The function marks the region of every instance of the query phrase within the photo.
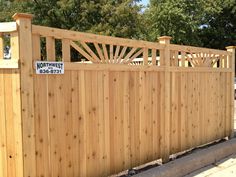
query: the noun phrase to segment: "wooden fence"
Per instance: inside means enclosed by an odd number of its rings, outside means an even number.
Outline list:
[[[170,44],[170,37],[161,37],[158,43],[125,39],[31,25],[32,16],[27,14],[14,14],[15,22],[0,24],[0,168],[0,177],[48,177],[105,176],[146,163],[159,158],[168,161],[170,155],[227,137],[231,137],[233,133],[234,91],[234,71],[235,47],[228,47],[226,51]],[[44,75],[36,74],[34,62],[40,60],[63,61],[65,65],[65,73],[60,75],[48,74]],[[11,59],[4,59],[3,48],[6,44],[11,46]]]

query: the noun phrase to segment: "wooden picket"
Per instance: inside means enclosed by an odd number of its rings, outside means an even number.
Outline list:
[[[11,26],[7,28],[1,25],[0,38],[0,144],[0,176],[4,177],[67,176],[106,176],[161,158],[164,162],[168,161],[170,155],[212,142],[227,137],[231,138],[233,133],[234,75],[235,46],[228,47],[227,51],[170,44],[170,37],[165,36],[159,38],[159,43],[117,38],[39,26],[31,24],[32,16],[27,14],[17,14],[13,16],[16,22],[5,24]],[[60,75],[39,75],[35,73],[34,62],[43,60],[52,61],[63,61],[65,66],[65,73]],[[3,59],[4,34],[10,34],[11,59]],[[78,61],[72,61],[72,50],[77,51]],[[13,28],[16,23],[17,28]]]

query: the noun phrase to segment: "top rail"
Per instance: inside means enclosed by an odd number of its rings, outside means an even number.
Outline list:
[[[16,22],[3,22],[1,23],[0,24],[0,33],[5,33],[17,31],[17,26]]]
[[[212,54],[225,55],[230,55],[230,57],[232,53],[225,50],[212,49],[208,48],[196,47],[192,46],[178,45],[174,44],[170,44],[170,49],[172,50],[176,50],[192,53],[197,53],[199,52]]]
[[[6,69],[13,68],[19,68],[19,51],[18,38],[17,23],[15,22],[3,22],[1,23],[0,24],[0,68],[8,68]]]
[[[112,45],[118,45],[143,48],[160,49],[164,49],[164,45],[159,43],[143,41],[141,40],[127,39],[116,37],[107,36],[99,35],[88,33],[73,31],[61,29],[47,27],[35,25],[32,25],[32,32],[33,34],[37,34],[45,37],[50,36],[48,37],[53,37],[59,39],[68,39],[76,41],[76,40],[81,41],[92,43],[96,42],[99,43],[104,43]]]

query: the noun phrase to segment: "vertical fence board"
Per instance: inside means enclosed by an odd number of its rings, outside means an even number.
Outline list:
[[[177,151],[180,152],[181,150],[181,134],[182,136],[181,131],[181,73],[180,71],[177,75],[177,106],[176,104],[177,110],[177,134],[178,138],[177,145]]]
[[[105,155],[105,138],[104,113],[104,78],[103,74],[104,75],[103,71],[98,71],[97,76],[97,97],[98,95],[97,102],[97,106],[98,118],[97,116],[98,122],[98,132],[99,132],[98,136],[99,146],[98,161],[101,165],[101,166],[98,171],[100,176],[106,173],[106,169],[105,164],[106,164]]]
[[[63,39],[62,42],[62,60],[65,62],[70,62],[71,60],[70,45],[70,40],[66,39]]]
[[[217,130],[220,130],[219,123],[220,122],[219,117],[220,107],[221,107],[219,103],[220,98],[219,97],[220,93],[219,86],[219,79],[220,81],[219,74],[221,73],[216,73],[215,76],[215,93],[214,97],[216,98],[215,101],[215,115],[216,119],[215,124],[215,139],[219,139],[220,138],[219,133],[220,135],[220,131]]]
[[[131,161],[131,166],[137,166],[139,163],[139,154],[140,156],[139,150],[140,146],[139,145],[139,135],[138,133],[140,128],[139,127],[139,89],[137,89],[139,86],[139,73],[137,72],[133,72],[131,73],[130,74],[130,103],[129,107],[130,113],[129,117],[130,121],[130,127],[131,125],[130,131],[131,141],[130,139],[131,147],[131,155],[130,153]]]
[[[16,161],[16,154],[15,150],[16,150],[15,144],[16,138],[14,135],[16,134],[14,127],[14,114],[12,110],[13,106],[13,97],[12,92],[14,88],[13,87],[12,83],[13,83],[12,77],[12,73],[10,70],[6,71],[5,70],[4,78],[5,76],[4,85],[7,85],[7,89],[5,86],[5,97],[6,103],[5,101],[6,120],[6,133],[7,137],[6,141],[7,151],[7,159],[8,157],[7,164],[7,172],[9,176],[15,177],[17,176],[16,171],[17,165],[15,161]]]
[[[152,73],[151,88],[151,98],[152,113],[151,111],[152,117],[152,124],[151,122],[152,128],[152,145],[153,147],[152,152],[151,154],[153,155],[152,160],[157,159],[159,158],[160,150],[159,144],[160,130],[160,97],[159,99],[160,93],[160,78],[159,73],[154,72]]]
[[[19,58],[19,43],[18,45],[19,41],[18,32],[13,32],[15,33],[11,33],[10,41],[11,51],[11,58],[14,59],[18,60]]]
[[[219,114],[219,124],[218,122],[219,128],[219,137],[224,137],[224,128],[225,130],[224,123],[224,111],[225,103],[223,97],[224,99],[224,76],[222,72],[220,73],[219,74],[218,86],[219,92],[219,98],[218,102]]]
[[[0,164],[1,168],[0,172],[0,176],[5,177],[7,177],[8,176],[7,171],[7,158],[8,160],[7,153],[7,140],[6,123],[6,119],[5,102],[6,104],[5,94],[4,73],[4,71],[2,70],[0,70],[0,105],[0,145],[1,143],[0,150]]]
[[[14,139],[15,137],[14,146],[15,144],[14,151],[14,155],[16,166],[16,176],[20,176],[19,177],[23,176],[23,165],[22,146],[22,142],[23,144],[22,137],[22,124],[21,113],[21,109],[20,104],[21,106],[20,91],[20,78],[19,71],[17,70],[12,70],[11,76],[12,78],[12,101],[13,104],[11,110],[12,108],[13,116],[13,121]]]
[[[123,125],[124,127],[123,120],[124,122],[123,111],[123,93],[124,83],[122,78],[123,72],[115,72],[114,75],[115,76],[113,82],[114,80],[114,93],[113,91],[114,97],[114,120],[114,137],[113,141],[115,145],[114,148],[115,156],[115,168],[116,172],[118,172],[123,168],[124,164],[124,131]]]
[[[203,132],[204,132],[203,136],[205,137],[203,141],[205,141],[202,143],[207,143],[208,141],[208,129],[209,125],[208,120],[208,112],[209,114],[208,107],[208,98],[209,94],[210,93],[206,92],[207,88],[209,88],[208,83],[209,85],[209,80],[207,78],[207,74],[209,73],[204,73],[203,79],[204,83],[203,81],[203,86],[202,86],[204,90],[202,99],[203,99],[204,104],[203,104],[202,108],[204,120],[205,124],[204,123],[204,128]]]
[[[192,96],[193,98],[192,91],[192,82],[191,77],[192,73],[190,73],[189,75],[188,73],[186,80],[187,78],[187,91],[186,89],[187,93],[187,119],[186,121],[187,125],[186,129],[187,127],[187,139],[186,144],[187,142],[187,148],[191,148],[192,146],[192,122],[191,124],[192,120]]]
[[[72,153],[71,165],[72,171],[71,177],[72,176],[78,175],[80,171],[80,163],[79,159],[80,159],[79,151],[80,147],[79,132],[79,127],[81,119],[79,112],[79,106],[80,108],[79,99],[80,101],[79,93],[80,91],[79,86],[79,77],[78,72],[74,71],[71,71],[71,103],[72,101],[71,108],[71,118],[72,128],[71,126],[72,132],[72,147],[71,145]]]
[[[35,105],[35,121],[36,125],[37,125],[35,129],[36,137],[36,166],[37,174],[41,175],[42,176],[49,176],[50,174],[50,169],[49,162],[50,164],[49,155],[49,145],[50,141],[49,136],[49,130],[48,103],[48,97],[47,78],[45,79],[41,79],[45,76],[36,76],[34,80],[34,84],[39,86],[35,92],[35,101],[37,105],[36,107]]]
[[[57,89],[58,81],[56,76],[48,76],[48,115],[49,129],[50,147],[50,161],[55,163],[50,163],[51,174],[52,176],[56,176],[60,175],[58,172],[58,168],[60,155],[58,150],[59,144],[59,139],[60,137],[57,138],[57,137],[59,133],[57,128],[58,124],[59,118],[57,110],[56,103],[60,100],[58,100],[56,95]],[[44,77],[46,76],[41,76]]]
[[[38,85],[38,87],[34,92],[34,96],[35,102],[38,106],[35,106],[35,122],[37,126],[35,127],[36,149],[36,169],[37,173],[41,176],[49,176],[50,174],[50,168],[49,163],[50,165],[49,152],[49,145],[50,141],[49,136],[49,131],[48,102],[48,77],[46,76],[35,76],[34,83],[34,85]],[[33,60],[39,60],[41,59],[40,36],[38,35],[33,35]],[[44,77],[46,79],[41,79]]]
[[[129,169],[132,167],[131,164],[131,156],[130,158],[131,150],[131,146],[130,139],[131,141],[130,131],[131,127],[130,129],[130,111],[129,107],[130,103],[130,87],[129,83],[130,77],[130,73],[126,71],[123,76],[124,82],[124,96],[123,94],[124,100],[124,104],[122,110],[123,108],[124,126],[124,160],[125,164],[124,167],[125,169]]]
[[[230,131],[231,129],[231,119],[230,106],[227,106],[226,109],[226,118],[225,116],[226,120],[226,134],[228,137],[231,133]],[[230,90],[231,84],[230,86],[231,80],[230,76],[229,78],[230,73],[227,73],[226,80],[226,88],[227,92],[226,93],[226,104],[229,105],[230,105],[231,101],[231,93],[227,90]]]
[[[171,73],[171,106],[171,110],[170,114],[171,120],[170,126],[171,132],[170,130],[171,135],[170,146],[171,151],[169,152],[172,154],[177,152],[178,145],[178,130],[177,132],[178,126],[178,115],[177,104],[178,98],[177,81],[177,74],[173,72],[174,73]]]
[[[52,37],[46,37],[46,47],[47,61],[55,61],[56,57],[55,44],[55,39]]]
[[[180,92],[181,96],[180,100],[181,106],[180,110],[181,114],[180,121],[181,119],[180,123],[181,129],[181,150],[183,150],[187,148],[187,142],[186,144],[187,140],[187,92],[186,88],[187,90],[187,85],[186,74],[182,72],[181,73],[181,86],[180,90],[181,90]]]
[[[0,34],[0,59],[1,61],[4,57],[4,49],[3,51],[4,47],[3,39],[3,35],[1,32]]]
[[[200,84],[199,91],[199,104],[202,106],[199,106],[199,137],[200,135],[199,139],[199,143],[202,144],[203,144],[204,130],[205,129],[204,125],[205,127],[204,122],[204,111],[203,111],[205,106],[204,103],[204,98],[203,98],[205,90],[204,89],[204,73],[199,73],[199,86]]]
[[[147,107],[145,100],[146,102],[147,96],[148,95],[144,94],[148,92],[148,87],[149,86],[145,85],[146,76],[145,72],[142,71],[138,74],[140,74],[139,79],[140,79],[139,83],[140,87],[139,85],[140,92],[139,97],[139,111],[140,117],[139,115],[140,121],[140,156],[141,159],[145,159],[145,162],[149,161],[148,160],[148,154],[147,149],[146,149],[148,145],[147,132],[148,131],[146,127],[147,123],[147,121],[148,120],[144,119],[149,117],[146,117],[145,111],[146,105]]]
[[[110,154],[117,154],[113,156],[110,156],[110,170],[111,174],[114,174],[116,172],[115,169],[115,164],[116,164],[115,160],[115,156],[118,155],[115,151],[114,149],[115,149],[116,144],[113,143],[115,136],[114,138],[115,132],[115,122],[114,124],[115,110],[114,112],[115,103],[114,96],[116,91],[115,88],[116,76],[115,78],[114,72],[110,72],[109,75],[109,98],[110,102],[109,107],[109,119],[110,125],[109,123],[110,129]]]
[[[193,142],[193,146],[195,146],[198,144],[199,138],[198,140],[199,135],[198,126],[199,122],[198,117],[198,103],[199,105],[198,100],[198,77],[196,73],[194,73],[193,76],[193,104],[192,102],[193,106],[193,120],[192,124],[193,132],[194,141]]]
[[[86,137],[87,135],[87,130],[86,125],[87,127],[86,109],[87,104],[86,103],[86,91],[87,89],[85,83],[85,73],[84,71],[80,71],[78,72],[79,82],[79,116],[79,133],[79,142],[80,146],[79,151],[79,162],[84,162],[79,164],[80,172],[79,176],[87,176],[87,145],[88,141]]]
[[[66,168],[66,176],[73,176],[73,166],[76,164],[72,164],[73,156],[73,150],[74,146],[73,141],[73,127],[72,121],[73,123],[72,112],[72,80],[71,71],[66,71],[63,78],[64,82],[64,85],[61,87],[63,88],[62,90],[64,94],[64,99],[63,97],[65,110],[64,114],[64,118],[66,123],[65,132],[65,140],[64,140],[66,144],[65,145],[65,158],[66,156],[65,164],[64,168]]]
[[[105,162],[104,166],[105,170],[105,175],[109,175],[110,173],[110,118],[109,114],[110,112],[105,110],[110,110],[110,104],[109,99],[110,101],[109,94],[110,90],[109,89],[109,73],[108,71],[104,71],[103,77],[104,81],[104,100],[103,98],[104,104],[104,108],[103,106],[104,112],[104,135],[104,147],[105,145],[104,152],[104,156]]]
[[[159,141],[160,145],[160,152],[162,158],[163,154],[165,154],[165,136],[164,138],[165,132],[165,118],[164,120],[165,114],[164,108],[165,106],[165,83],[164,85],[165,78],[165,74],[166,73],[162,72],[160,74],[160,85],[161,89],[159,90],[161,90],[160,101],[161,105],[160,116],[160,137]]]
[[[23,141],[22,140],[22,126],[21,114],[20,91],[20,76],[18,70],[10,69],[5,70],[0,70],[0,98],[1,96],[0,103],[1,106],[0,111],[0,118],[1,126],[0,135],[1,139],[0,158],[1,170],[0,174],[4,177],[11,176],[23,177],[23,164],[22,145]]]

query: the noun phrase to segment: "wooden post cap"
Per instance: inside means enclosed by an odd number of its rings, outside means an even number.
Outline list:
[[[169,36],[162,36],[157,39],[159,39],[159,43],[164,44],[170,44],[170,40],[173,38]]]
[[[32,14],[22,13],[16,13],[11,17],[15,20],[16,20],[20,18],[25,18],[32,19],[33,17],[33,15]]]
[[[162,36],[157,39],[162,40],[171,40],[173,38],[169,36]]]
[[[236,49],[236,46],[227,46],[226,48],[227,50],[230,49]]]

